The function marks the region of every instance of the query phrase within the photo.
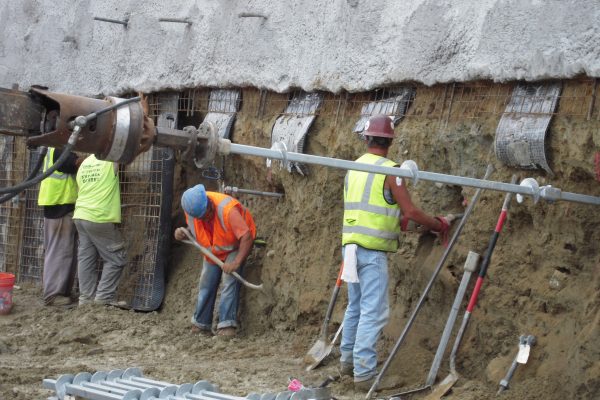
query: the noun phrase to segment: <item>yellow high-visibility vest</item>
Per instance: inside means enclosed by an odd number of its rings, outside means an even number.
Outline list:
[[[51,175],[41,181],[38,197],[38,205],[42,206],[46,206],[70,204],[74,204],[77,198],[77,187],[75,175],[63,173],[55,170]],[[44,160],[43,169],[44,173],[53,163],[54,154],[55,148],[49,147]]]
[[[99,160],[93,155],[86,158],[80,166],[76,178],[79,189],[78,197],[75,205],[75,209],[73,219],[80,219],[98,223],[121,223],[121,209],[119,179],[114,170],[113,162]]]
[[[391,252],[395,252],[398,248],[398,242],[400,231],[400,217],[401,211],[398,205],[388,203],[384,197],[384,191],[385,175],[350,170],[346,173],[344,188],[344,208],[342,241],[343,245],[354,243],[369,249]],[[368,152],[355,161],[358,162],[393,167],[398,164],[388,159]]]

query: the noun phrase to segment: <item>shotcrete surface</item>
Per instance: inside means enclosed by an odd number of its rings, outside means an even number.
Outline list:
[[[0,87],[44,85],[55,91],[86,95],[113,94],[134,91],[153,91],[204,86],[219,87],[257,87],[282,92],[295,88],[336,92],[343,90],[354,92],[405,81],[421,82],[427,85],[443,82],[488,79],[496,81],[566,78],[581,74],[600,77],[600,4],[594,0],[509,0],[456,1],[422,0],[403,1],[380,0],[216,1],[207,0],[185,1],[77,1],[24,0],[20,1],[0,1]],[[94,16],[128,21],[128,26],[95,21]],[[190,19],[192,25],[157,21],[165,17]]]

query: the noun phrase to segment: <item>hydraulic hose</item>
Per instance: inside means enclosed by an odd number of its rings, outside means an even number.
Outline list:
[[[100,115],[117,108],[139,100],[142,98],[138,96],[133,98],[127,99],[119,103],[114,104],[96,112],[91,113],[86,116],[79,116],[72,122],[73,130],[68,142],[64,147],[61,155],[57,161],[42,174],[30,179],[27,179],[20,183],[14,186],[5,188],[0,188],[0,194],[9,194],[10,196],[6,200],[2,197],[0,203],[9,199],[24,190],[38,183],[49,176],[62,166],[68,157],[74,146],[77,141],[78,136],[82,128],[86,126],[89,121],[95,119]]]
[[[63,151],[61,155],[57,161],[49,168],[41,174],[31,179],[22,182],[14,186],[6,188],[0,188],[0,194],[10,194],[11,197],[32,186],[38,183],[49,176],[62,166],[67,159],[74,145],[69,143],[65,146]],[[80,129],[77,129],[77,135],[78,133]],[[75,133],[75,129],[73,132]]]
[[[42,147],[39,157],[36,164],[30,173],[26,178],[25,181],[27,181],[31,179],[38,173],[42,166],[44,161],[45,156],[47,152],[47,147]],[[16,196],[19,192],[13,192],[15,193],[11,193],[5,194],[6,195],[0,197],[0,204],[1,204],[11,199]]]

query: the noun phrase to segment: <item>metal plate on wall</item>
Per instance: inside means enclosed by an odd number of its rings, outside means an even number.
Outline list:
[[[496,132],[495,149],[496,157],[506,165],[527,169],[544,169],[548,174],[553,175],[546,156],[546,140],[548,128],[553,114],[556,109],[561,91],[561,83],[553,83],[551,84],[519,84],[515,88],[498,125]]]
[[[240,100],[240,90],[211,90],[209,97],[208,112],[203,122],[212,122],[217,128],[219,137],[222,138],[229,139],[231,135],[231,131],[233,126],[236,114],[239,110]]]
[[[323,96],[318,93],[300,93],[295,95],[289,103],[283,115],[278,117],[272,129],[271,138],[272,148],[277,148],[276,143],[280,142],[284,144],[287,151],[302,153],[304,149],[306,136],[316,117],[316,113],[322,102]],[[290,162],[287,166],[288,172],[296,171],[302,175],[306,175],[308,171],[302,163]]]
[[[371,116],[379,114],[382,114],[394,117],[394,124],[398,123],[405,115],[411,102],[414,97],[415,90],[411,87],[403,87],[387,92],[388,96],[380,100],[374,101],[363,105],[361,111],[361,116],[355,126],[353,131],[356,133],[362,133],[366,123]]]

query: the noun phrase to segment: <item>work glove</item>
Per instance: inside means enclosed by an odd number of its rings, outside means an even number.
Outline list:
[[[448,240],[448,234],[451,224],[456,218],[453,214],[448,214],[445,216],[437,216],[434,218],[441,223],[441,227],[438,231],[432,230],[431,232],[435,234],[440,238],[443,245],[447,248]]]

